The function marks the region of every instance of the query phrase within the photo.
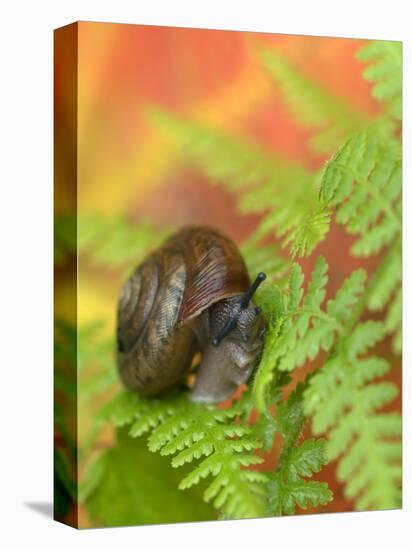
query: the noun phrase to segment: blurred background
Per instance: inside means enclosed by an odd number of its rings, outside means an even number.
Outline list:
[[[275,48],[339,96],[368,112],[373,112],[376,108],[370,97],[369,86],[361,77],[362,66],[355,58],[356,51],[365,42],[355,40],[144,26],[91,23],[79,23],[78,28],[79,53],[78,76],[78,208],[80,213],[100,213],[111,216],[124,215],[133,222],[148,218],[159,225],[180,225],[194,223],[209,223],[221,228],[237,241],[244,239],[256,224],[256,219],[237,215],[232,197],[222,189],[211,185],[200,172],[196,173],[183,154],[152,124],[145,119],[145,109],[154,102],[174,112],[254,140],[290,159],[297,159],[309,168],[318,168],[327,157],[314,156],[306,143],[311,132],[292,120],[271,78],[257,58],[255,48],[266,44]],[[99,285],[95,276],[80,264],[79,291],[79,322],[95,318],[97,309],[113,320],[113,296],[106,284]],[[339,265],[339,258],[330,258],[332,265]]]
[[[362,78],[363,66],[354,56],[365,42],[361,40],[131,25],[77,23],[78,42],[77,171],[77,206],[80,219],[79,242],[86,252],[80,254],[78,264],[78,321],[80,329],[99,321],[99,331],[111,337],[114,333],[118,291],[126,273],[134,263],[134,258],[127,253],[121,268],[111,266],[87,252],[87,241],[103,225],[120,235],[117,247],[122,248],[120,219],[140,228],[147,223],[154,228],[157,241],[169,228],[190,224],[208,224],[218,227],[239,243],[243,243],[259,222],[259,214],[239,215],[234,197],[221,186],[217,186],[190,163],[183,150],[175,145],[147,116],[147,109],[155,104],[175,114],[213,127],[256,143],[289,161],[296,161],[310,171],[316,171],[331,154],[315,151],[308,144],[314,130],[297,122],[286,105],[282,94],[255,53],[262,47],[272,48],[305,74],[348,105],[371,118],[378,113],[378,107],[371,97],[369,83]],[[334,227],[315,252],[325,255],[330,265],[329,293],[333,294],[348,274],[359,265],[372,271],[377,259],[365,260],[348,257],[351,239],[341,228]],[[96,402],[83,404],[79,397],[78,434],[85,462],[96,446],[110,444],[110,434],[100,435],[97,443],[87,447]],[[55,201],[56,215],[63,217],[67,214],[68,195],[71,191],[63,156],[56,159],[56,182]],[[62,122],[73,115],[72,106],[64,81],[66,68],[63,60],[56,69],[56,113]],[[67,302],[73,300],[73,281],[62,268],[56,275],[56,311],[64,318],[68,309]],[[325,511],[353,510],[353,504],[345,499],[331,463],[318,478],[327,480],[336,497]],[[98,348],[92,332],[79,337],[79,352],[93,355]],[[117,384],[112,353],[107,347],[102,351],[108,364],[107,384]],[[80,513],[82,525],[95,525],[85,509]],[[305,273],[312,269],[314,258],[300,261]],[[391,376],[400,386],[400,368],[391,370]],[[394,362],[388,342],[380,351]],[[136,263],[145,249],[136,242]],[[267,466],[277,460],[275,452],[267,458]],[[68,61],[73,52],[66,51]],[[400,408],[400,399],[393,406]]]

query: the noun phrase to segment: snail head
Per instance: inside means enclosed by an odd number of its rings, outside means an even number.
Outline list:
[[[239,301],[232,310],[230,315],[217,335],[213,338],[212,343],[216,348],[220,343],[233,329],[238,328],[243,342],[247,343],[249,336],[249,330],[255,319],[261,312],[261,307],[250,307],[251,299],[259,286],[266,278],[266,274],[260,271],[255,280],[246,292],[241,297]]]

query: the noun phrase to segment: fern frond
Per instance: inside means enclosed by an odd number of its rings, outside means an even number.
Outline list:
[[[385,328],[387,333],[393,335],[392,346],[395,353],[401,353],[402,345],[402,272],[401,268],[402,264],[402,255],[401,242],[399,238],[398,242],[394,242],[375,273],[369,288],[367,306],[372,311],[376,311],[381,310],[387,306],[387,311],[385,317]]]
[[[384,328],[382,323],[370,321],[358,325],[350,336],[343,340],[326,363],[311,379],[304,397],[305,413],[313,417],[312,427],[313,431],[317,435],[328,433],[326,448],[327,457],[331,460],[341,457],[337,472],[339,479],[346,484],[345,493],[348,498],[355,499],[357,509],[385,509],[399,506],[400,500],[401,451],[399,438],[401,427],[401,419],[399,414],[378,412],[381,408],[391,402],[398,392],[394,384],[375,381],[391,368],[386,361],[377,357],[362,358],[365,352],[384,336]]]
[[[99,322],[87,324],[78,328],[77,335],[77,342],[74,344],[77,351],[77,365],[79,381],[79,387],[78,396],[79,402],[84,402],[92,400],[98,395],[111,388],[114,388],[118,382],[118,376],[116,370],[113,366],[114,358],[114,342],[104,334],[104,324]]]
[[[402,262],[401,242],[399,241],[387,252],[382,262],[374,276],[374,283],[368,296],[368,308],[372,311],[377,311],[382,309],[387,303],[401,283],[402,275],[400,267]]]
[[[87,254],[94,262],[98,264],[119,266],[132,260],[134,264],[145,256],[147,252],[160,244],[171,230],[163,227],[157,227],[150,223],[139,221],[139,224],[134,224],[122,217],[107,217],[97,214],[83,214],[78,216],[78,247],[79,253]]]
[[[211,476],[215,478],[203,494],[206,501],[213,501],[214,506],[222,511],[223,516],[232,518],[259,517],[265,514],[265,492],[262,486],[267,480],[266,476],[262,473],[242,469],[264,461],[253,452],[262,445],[253,435],[250,427],[245,424],[234,422],[234,417],[238,417],[245,411],[242,402],[227,410],[207,408],[189,401],[186,394],[182,392],[156,399],[145,399],[124,390],[103,412],[103,417],[112,421],[115,426],[130,425],[130,436],[135,437],[149,431],[148,446],[150,451],[173,457],[171,462],[173,467],[177,468],[194,461],[199,461],[197,465],[181,482],[179,487],[184,490]]]
[[[149,110],[149,118],[162,129],[183,149],[186,156],[206,173],[212,182],[221,184],[237,196],[239,209],[242,214],[259,213],[265,216],[256,230],[254,237],[257,241],[274,234],[282,239],[285,246],[293,241],[295,233],[304,225],[307,218],[312,212],[316,212],[318,206],[317,189],[313,175],[299,164],[287,161],[272,153],[267,152],[259,146],[226,134],[214,128],[177,117],[160,109]],[[316,244],[326,234],[319,217],[314,224],[316,236]],[[303,252],[307,254],[313,249],[312,237],[308,234],[306,246],[295,247],[295,253]]]
[[[302,223],[293,229],[284,244],[288,244],[291,243],[291,250],[292,258],[296,256],[301,257],[309,256],[313,251],[319,242],[321,242],[325,237],[329,230],[331,218],[331,213],[326,207],[319,210],[311,212],[302,219]]]
[[[385,321],[385,326],[387,333],[394,334],[393,341],[393,348],[396,353],[401,353],[402,347],[402,287],[399,287],[392,302],[389,305]]]
[[[390,114],[397,119],[402,119],[402,42],[397,42],[380,40],[372,42],[358,52],[357,56],[359,60],[370,63],[369,67],[363,71],[363,75],[365,79],[374,83],[372,94],[376,99],[385,103]]]
[[[292,393],[287,402],[278,404],[278,419],[279,429],[284,441],[284,446],[279,460],[278,469],[271,475],[268,485],[269,496],[269,508],[274,515],[294,514],[296,506],[306,509],[309,504],[313,506],[324,505],[331,501],[333,496],[326,483],[304,479],[318,473],[328,461],[326,457],[324,440],[308,439],[298,446],[297,441],[305,421],[302,404],[303,392],[307,383],[300,383]]]
[[[284,295],[276,284],[267,284],[261,287],[255,297],[256,304],[263,309],[267,322],[264,347],[260,363],[253,380],[253,398],[258,411],[264,413],[267,409],[270,397],[269,393],[269,389],[275,377],[275,369],[278,360],[282,353],[281,345],[279,347],[279,342],[286,317],[289,310],[294,308],[301,298],[301,287],[303,280],[303,276],[298,265],[294,265],[289,273],[288,284],[289,291],[288,295]]]
[[[349,232],[359,236],[351,250],[353,254],[364,256],[374,255],[400,235],[401,227],[400,206],[401,184],[401,161],[400,152],[384,143],[378,137],[364,131],[348,141],[327,164],[321,182],[320,196],[323,203],[337,208],[336,219],[338,223],[344,224]]]
[[[184,148],[185,154],[206,172],[212,182],[217,182],[223,184],[231,191],[236,191],[251,187],[255,187],[265,181],[291,183],[301,177],[307,177],[308,173],[301,165],[290,162],[278,156],[268,152],[258,145],[235,137],[213,127],[174,115],[164,109],[153,107],[148,110],[147,115],[150,120],[174,139],[177,145]]]
[[[377,130],[376,135],[365,131],[349,140],[326,165],[321,184],[320,197],[323,205],[336,207],[336,221],[345,226],[348,232],[358,236],[351,250],[352,254],[360,256],[368,256],[378,253],[386,246],[387,251],[381,265],[375,274],[369,292],[367,305],[372,311],[384,309],[393,295],[399,296],[401,279],[402,246],[401,248],[402,212],[401,194],[402,190],[402,177],[401,154],[399,146],[390,139],[384,141],[381,133]],[[388,318],[387,327],[394,332],[394,349],[399,352],[401,345],[400,329],[401,325],[401,308],[391,306],[391,312],[387,314]]]
[[[292,115],[298,123],[314,129],[315,133],[310,140],[310,144],[315,151],[319,153],[332,152],[349,136],[360,129],[367,121],[366,115],[354,108],[347,102],[336,96],[319,83],[306,75],[283,56],[272,49],[267,49],[262,52],[261,57],[264,65],[279,86],[282,96]]]
[[[278,279],[284,275],[288,268],[288,262],[281,256],[279,244],[261,244],[261,238],[255,232],[251,237],[246,240],[240,247],[241,252],[246,262],[249,274],[252,280],[256,277],[259,272],[263,272],[268,275],[269,279]]]
[[[321,308],[325,297],[325,286],[328,279],[327,274],[328,266],[323,257],[318,257],[306,295],[302,294],[304,278],[300,267],[296,264],[292,267],[286,293],[282,295],[279,289],[275,292],[283,297],[277,300],[277,313],[274,320],[270,323],[265,339],[265,345],[262,359],[254,380],[253,390],[256,407],[262,412],[267,408],[268,393],[275,371],[290,371],[303,365],[308,359],[313,360],[321,350],[330,351],[335,341],[344,330],[346,321],[350,318],[353,308],[363,291],[366,277],[364,270],[355,271],[344,282],[334,299],[329,300],[325,308]]]
[[[332,498],[326,484],[303,480],[319,471],[326,462],[323,452],[323,442],[309,440],[298,447],[297,442],[305,420],[302,410],[302,400],[303,384],[299,386],[286,403],[282,403],[280,392],[277,397],[278,402],[278,419],[272,418],[270,414],[261,418],[262,422],[251,425],[247,423],[251,410],[250,396],[248,392],[228,409],[206,407],[189,401],[186,392],[179,392],[159,398],[145,399],[129,391],[123,391],[102,410],[101,421],[109,420],[117,427],[129,426],[129,435],[133,437],[148,433],[147,447],[151,452],[170,457],[173,469],[194,464],[192,468],[179,483],[179,489],[187,490],[206,480],[204,499],[220,511],[220,518],[238,518],[261,517],[273,512],[276,507],[276,495],[272,494],[268,480],[279,479],[285,497],[293,499],[294,505],[305,507],[310,503],[325,504]],[[268,424],[272,425],[269,447],[273,441],[273,432],[279,430],[284,439],[283,462],[274,475],[249,469],[263,462],[262,458],[255,453],[255,449],[261,449],[263,445],[260,435],[267,432]],[[285,506],[282,499],[281,512],[290,513],[292,506]],[[279,387],[288,381],[279,379]]]

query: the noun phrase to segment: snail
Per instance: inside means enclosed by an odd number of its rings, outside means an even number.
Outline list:
[[[163,246],[151,253],[135,270],[121,289],[118,306],[117,329],[117,364],[120,377],[126,387],[145,396],[161,395],[181,383],[191,368],[195,356],[199,351],[202,359],[189,395],[193,401],[207,403],[221,402],[231,396],[238,386],[247,382],[258,362],[262,352],[265,321],[260,308],[255,306],[251,299],[258,286],[267,276],[260,272],[252,285],[245,263],[237,247],[231,239],[211,227],[195,226],[183,228],[165,242]]]

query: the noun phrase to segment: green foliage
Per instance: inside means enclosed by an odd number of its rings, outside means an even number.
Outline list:
[[[282,436],[284,444],[277,469],[274,473],[269,474],[268,491],[268,506],[272,514],[279,516],[285,514],[291,515],[295,513],[296,506],[306,510],[308,505],[314,506],[325,505],[332,500],[333,496],[326,483],[303,478],[312,477],[314,473],[318,473],[328,461],[324,450],[325,441],[321,439],[307,439],[298,446],[297,441],[305,421],[302,405],[302,397],[305,384],[299,384],[286,403],[281,402],[278,406],[278,429]]]
[[[294,264],[291,269],[286,292],[282,292],[279,288],[273,287],[274,299],[274,314],[270,320],[265,342],[265,348],[258,372],[255,377],[253,390],[257,409],[262,412],[267,408],[271,382],[274,378],[276,371],[291,371],[304,365],[308,359],[313,360],[321,350],[329,352],[338,336],[342,333],[363,288],[365,273],[361,270],[356,271],[345,281],[333,300],[329,300],[326,307],[322,308],[326,293],[325,288],[328,279],[327,274],[328,267],[324,257],[318,257],[305,296],[303,290],[304,277],[299,264]],[[257,302],[262,305],[259,295]]]
[[[58,391],[55,402],[56,429],[64,436],[64,448],[57,448],[56,464],[71,463],[71,470],[56,468],[56,502],[66,503],[66,509],[70,502],[86,502],[91,494],[101,483],[106,471],[106,452],[93,450],[101,427],[96,423],[96,410],[120,386],[114,362],[114,342],[112,337],[107,337],[104,325],[100,320],[75,329],[70,323],[57,320],[55,332],[55,387]],[[77,237],[77,251],[92,264],[124,270],[129,270],[169,233],[165,228],[159,229],[148,223],[134,224],[123,218],[110,218],[96,214],[81,214],[76,227],[76,218],[71,216],[58,216],[55,221],[56,234],[60,236],[56,241],[58,254],[54,255],[56,262],[62,263],[67,256],[76,252],[76,233]],[[69,483],[74,484],[74,479],[78,479],[78,494],[73,495]],[[77,417],[82,419],[77,429]]]
[[[401,313],[401,270],[402,254],[401,241],[402,219],[402,157],[401,143],[396,137],[396,130],[389,117],[401,118],[402,65],[401,44],[391,42],[374,42],[359,51],[359,59],[373,62],[364,73],[367,78],[375,82],[373,93],[376,98],[383,101],[387,109],[379,120],[349,138],[326,164],[320,180],[320,205],[302,230],[303,234],[310,233],[313,225],[317,231],[317,217],[334,210],[336,222],[343,225],[348,232],[356,237],[350,252],[356,256],[370,256],[387,251],[376,273],[368,290],[367,305],[372,311],[382,310],[390,304],[387,310],[385,324],[387,332],[393,334],[393,350],[400,354],[402,337]],[[304,247],[304,241],[297,233],[294,244],[295,248]],[[325,223],[322,239],[328,230]]]
[[[54,357],[55,361],[54,378],[54,432],[55,436],[54,445],[54,510],[57,518],[63,520],[70,508],[77,500],[77,481],[76,400],[76,373],[73,367],[76,354],[76,332],[69,324],[62,322],[56,322],[54,330]]]
[[[96,484],[87,496],[87,505],[90,516],[98,525],[111,526],[140,525],[148,524],[206,520],[216,519],[213,509],[202,501],[198,491],[192,490],[182,492],[177,488],[179,475],[169,465],[168,460],[158,454],[149,453],[145,441],[130,438],[125,429],[117,431],[117,444],[102,456],[100,465],[103,469],[101,482]]]
[[[270,279],[275,277],[279,279],[287,272],[288,265],[286,260],[281,256],[279,244],[270,244],[262,245],[260,237],[257,233],[248,238],[240,247],[240,250],[245,261],[251,279],[253,280],[259,272],[263,272],[269,275]]]
[[[264,492],[261,486],[267,481],[264,474],[242,468],[264,462],[252,451],[261,446],[259,442],[251,433],[251,428],[239,421],[247,406],[247,401],[240,402],[228,409],[207,408],[187,400],[186,394],[182,392],[156,399],[144,399],[128,391],[124,391],[109,405],[104,414],[116,426],[130,425],[129,435],[136,437],[149,432],[148,443],[149,450],[164,456],[174,455],[171,461],[172,467],[177,468],[195,460],[200,462],[180,481],[179,489],[188,489],[209,476],[215,477],[204,492],[205,502],[213,502],[214,507],[220,509],[224,517],[238,518],[259,517],[265,514]]]
[[[317,151],[330,150],[342,145],[318,176],[312,175],[296,165],[286,164],[257,146],[240,141],[217,130],[156,110],[151,112],[152,119],[170,135],[192,161],[205,171],[211,180],[223,184],[236,195],[241,213],[263,213],[262,219],[252,238],[251,251],[267,236],[275,234],[297,256],[309,255],[315,247],[327,234],[332,216],[357,238],[351,251],[354,255],[369,256],[387,248],[389,252],[367,287],[364,270],[352,272],[335,296],[324,305],[328,266],[323,258],[318,258],[307,292],[303,292],[303,275],[298,264],[291,269],[286,292],[275,286],[268,286],[257,295],[257,303],[263,307],[268,318],[268,325],[263,356],[253,382],[253,399],[263,418],[276,397],[280,374],[302,366],[322,352],[331,354],[325,366],[335,360],[336,350],[350,349],[350,364],[369,366],[362,382],[368,386],[365,395],[371,399],[376,409],[394,398],[392,386],[373,383],[384,363],[378,358],[365,359],[361,356],[367,348],[383,338],[385,332],[395,332],[395,346],[400,347],[401,300],[400,296],[401,166],[400,146],[388,120],[366,125],[367,119],[311,81],[274,52],[263,53],[263,61],[278,82],[288,104],[301,123],[317,129],[311,143]],[[300,480],[294,478],[285,459],[279,468],[284,464],[285,472],[272,474],[269,484],[275,496],[276,506],[271,507],[275,513],[293,513],[295,503],[317,502],[309,485],[304,488]],[[379,464],[377,458],[373,483],[354,492],[350,484],[347,489],[357,500],[358,506],[385,507],[388,502],[395,503],[396,481],[384,460]],[[369,321],[360,323],[359,318],[366,305],[375,311],[384,308],[394,293],[396,298],[388,311],[385,323]],[[360,407],[356,416],[363,441],[367,430],[368,414]],[[335,423],[345,411],[329,396],[321,405],[327,411],[335,406]],[[379,477],[386,480],[381,486],[381,497],[377,500],[371,497]],[[398,79],[395,89],[399,86],[399,73],[387,71],[380,77]],[[361,375],[349,372],[348,388]],[[268,421],[265,428],[273,435],[277,424]],[[286,491],[295,481],[298,497]],[[340,462],[344,465],[352,456],[349,451]],[[379,71],[368,70],[377,82]],[[341,454],[329,454],[329,443],[326,447],[328,456],[335,458]],[[365,49],[365,56],[371,59],[375,57]],[[319,181],[319,201],[315,196]],[[323,433],[318,425],[316,433]],[[365,477],[365,469],[359,471]],[[386,467],[387,477],[382,473]]]
[[[63,519],[69,511],[71,505],[77,501],[77,493],[76,478],[73,472],[73,460],[67,458],[67,451],[55,445],[54,452],[54,462],[53,466],[54,470],[54,510],[56,518]]]
[[[359,323],[358,317],[368,296],[365,290],[366,276],[363,270],[354,271],[344,282],[334,298],[323,307],[327,277],[327,263],[319,256],[306,292],[303,292],[303,275],[297,263],[291,268],[286,293],[273,285],[272,292],[273,314],[270,319],[262,360],[254,380],[253,393],[257,409],[263,413],[269,408],[272,389],[281,371],[290,371],[306,363],[307,359],[314,359],[321,350],[331,353],[324,365],[309,381],[309,389],[304,393],[305,413],[313,419],[312,428],[315,435],[328,433],[324,455],[330,460],[341,457],[338,472],[339,479],[346,483],[346,495],[356,500],[358,509],[398,507],[399,501],[401,447],[399,439],[401,424],[400,416],[394,413],[384,413],[379,410],[393,401],[397,394],[396,385],[385,382],[376,382],[375,379],[387,373],[390,367],[387,361],[375,356],[365,357],[366,352],[385,336],[385,323],[370,320]],[[271,485],[276,495],[286,494],[278,478],[279,471]],[[293,512],[293,497],[285,498],[285,506]],[[263,308],[266,301],[258,296],[258,301]],[[288,477],[287,487],[292,478]],[[281,458],[280,469],[284,463]]]
[[[336,96],[322,85],[306,75],[274,49],[266,49],[261,52],[261,58],[264,65],[278,86],[284,100],[291,114],[299,124],[315,130],[309,141],[310,145],[315,152],[322,153],[334,151],[349,136],[358,130],[366,123],[367,117],[362,112],[355,109],[345,100]]]
[[[360,235],[351,250],[354,255],[367,256],[378,253],[383,247],[392,243],[394,239],[399,237],[401,229],[401,193],[402,181],[400,149],[382,141],[379,136],[370,132],[364,132],[348,140],[345,144],[327,164],[321,181],[320,198],[326,204],[336,206],[336,221],[344,225],[351,234]]]
[[[101,479],[104,454],[98,453],[90,458],[91,451],[100,427],[96,422],[96,400],[99,404],[102,396],[118,387],[118,377],[113,364],[113,341],[102,335],[103,324],[99,322],[86,325],[76,330],[71,324],[58,319],[55,323],[55,340],[54,344],[55,366],[54,372],[55,404],[54,416],[55,422],[55,430],[62,443],[55,445],[55,478],[56,508],[63,508],[57,503],[61,501],[69,503],[82,502]],[[83,475],[79,476],[79,468],[86,470]],[[79,417],[81,422],[79,427],[78,421]],[[78,490],[74,489],[78,483]]]
[[[309,256],[317,244],[324,239],[329,230],[331,214],[327,208],[322,208],[318,210],[310,212],[305,216],[303,217],[300,225],[295,227],[290,233],[286,242],[291,244],[291,252],[292,256],[304,257]]]
[[[329,460],[337,460],[337,476],[358,509],[389,508],[400,506],[401,464],[401,419],[398,413],[389,412],[398,389],[383,378],[390,370],[390,362],[374,354],[373,349],[388,333],[394,336],[394,350],[401,351],[401,149],[398,137],[401,112],[401,49],[399,43],[370,43],[359,52],[359,58],[370,63],[364,74],[374,84],[373,94],[385,107],[378,121],[371,121],[296,68],[273,50],[265,50],[261,57],[297,121],[311,130],[310,144],[315,152],[336,151],[320,172],[315,173],[256,144],[153,107],[148,111],[149,119],[167,133],[188,159],[204,171],[212,183],[223,186],[235,196],[240,213],[261,216],[256,230],[241,247],[251,275],[263,270],[271,276],[257,291],[256,300],[267,320],[264,351],[249,390],[226,409],[192,403],[185,388],[158,398],[146,399],[125,390],[118,391],[113,338],[106,338],[99,322],[76,330],[60,323],[55,354],[65,368],[56,371],[56,387],[58,394],[74,396],[75,383],[69,365],[75,365],[78,346],[79,405],[81,413],[93,416],[78,453],[82,472],[78,496],[73,493],[74,472],[69,454],[56,456],[57,490],[62,508],[77,497],[86,507],[92,519],[105,526],[224,518],[238,518],[294,514],[297,508],[324,506],[333,498],[327,485],[313,478]],[[169,231],[149,222],[134,224],[123,218],[107,219],[101,215],[81,215],[78,225],[78,252],[94,265],[127,270],[164,239]],[[328,262],[319,256],[307,285],[297,262],[290,267],[280,247],[288,247],[292,256],[308,256],[328,232],[332,220],[342,225],[354,238],[350,254],[362,259],[379,253],[380,263],[368,281],[363,268],[350,273],[334,297],[327,300]],[[60,262],[75,249],[73,220],[67,217],[56,220],[56,262]],[[109,422],[116,428],[116,442],[112,448],[93,448],[97,432]],[[71,454],[78,457],[63,409],[56,405],[56,415]],[[316,359],[322,365],[297,386],[293,371]],[[275,469],[267,467],[261,453],[273,449],[276,440],[281,454]],[[314,435],[323,439],[302,439],[303,426],[310,418]],[[383,321],[367,319],[367,310],[377,312],[387,308]],[[296,386],[286,400],[287,384]],[[98,417],[95,410],[108,400]]]
[[[352,255],[367,256],[381,252],[383,248],[387,248],[387,253],[375,275],[368,297],[368,305],[372,311],[383,309],[395,294],[395,301],[398,305],[388,310],[386,324],[388,331],[394,333],[394,350],[399,352],[401,347],[401,270],[402,253],[401,242],[402,218],[402,204],[401,200],[402,184],[401,150],[399,144],[384,140],[380,133],[363,132],[348,141],[327,164],[322,179],[320,194],[321,200],[329,206],[336,206],[336,221],[344,225],[348,232],[358,237],[351,249]]]
[[[283,513],[292,513],[296,505],[304,509],[309,504],[325,504],[333,498],[326,484],[304,479],[319,471],[326,462],[323,452],[324,441],[309,440],[301,445],[297,444],[304,422],[302,410],[302,384],[292,395],[287,402],[283,402],[281,388],[289,379],[285,377],[279,379],[272,401],[279,404],[276,418],[267,411],[252,425],[247,422],[253,405],[249,391],[227,409],[208,407],[191,402],[187,397],[187,392],[181,391],[156,399],[146,399],[128,391],[122,391],[101,413],[102,422],[110,420],[116,428],[128,426],[128,433],[133,438],[149,434],[147,439],[148,451],[171,457],[171,467],[178,468],[192,466],[181,480],[178,487],[182,490],[188,490],[199,484],[204,485],[203,496],[206,503],[211,503],[220,513],[220,518],[250,518]],[[270,449],[277,430],[284,440],[283,458],[275,472],[262,472],[249,468],[263,463],[263,459],[255,453],[256,449]],[[274,483],[278,484],[279,492],[273,493]]]
[[[390,115],[400,120],[402,117],[402,42],[378,41],[370,43],[358,52],[358,57],[361,61],[370,62],[370,65],[363,73],[364,78],[374,83],[372,94],[378,101],[382,101],[387,108]]]
[[[69,214],[64,214],[55,216],[54,223],[54,261],[56,266],[59,266],[66,259],[68,255],[74,253],[76,249],[77,228],[76,223],[76,216]]]
[[[80,253],[86,254],[94,263],[111,266],[124,264],[132,261],[134,265],[151,249],[156,248],[165,238],[170,230],[164,227],[158,227],[147,221],[141,221],[137,224],[127,220],[123,217],[113,217],[109,218],[98,214],[83,214],[78,217],[78,248]]]
[[[318,204],[316,178],[301,165],[284,159],[272,152],[265,151],[261,146],[247,142],[205,125],[177,117],[163,110],[151,108],[148,112],[150,120],[165,131],[184,152],[186,157],[206,173],[212,183],[223,185],[237,197],[239,210],[243,214],[264,214],[262,219],[253,236],[253,244],[257,244],[266,237],[275,235],[281,239],[284,247],[294,242],[297,235],[303,236],[302,231],[308,219],[316,213],[316,220],[310,225],[310,232],[305,232],[305,241],[292,248],[292,252],[309,254],[313,249],[313,243],[318,243],[326,233],[328,218],[323,219],[317,213]]]
[[[117,371],[113,368],[114,346],[112,339],[103,336],[104,324],[99,321],[82,326],[76,331],[71,324],[58,319],[55,323],[55,334],[54,351],[56,363],[55,376],[55,387],[66,399],[70,399],[74,402],[78,399],[80,404],[84,401],[92,400],[99,394],[114,386],[118,382]],[[79,386],[75,385],[79,379]]]
[[[399,229],[400,205],[393,213],[385,201],[394,202],[399,196],[401,184],[400,147],[389,147],[389,141],[393,143],[392,126],[384,116],[380,126],[370,122],[369,118],[329,92],[321,85],[305,75],[284,57],[271,48],[261,51],[262,62],[276,82],[284,100],[297,122],[316,130],[309,142],[316,152],[333,151],[342,146],[326,167],[321,180],[321,205],[313,210],[310,206],[288,233],[285,244],[290,244],[293,255],[302,256],[309,255],[315,247],[327,234],[331,215],[330,207],[347,199],[337,215],[337,221],[346,225],[349,232],[362,234],[362,238],[354,245],[354,254],[367,255],[378,252],[379,248],[387,244]],[[400,42],[371,42],[359,51],[358,58],[372,63],[364,73],[364,77],[374,82],[373,96],[389,105],[389,113],[399,119],[401,115],[402,59]],[[381,220],[381,210],[385,210],[386,218]],[[306,180],[301,180],[303,185],[307,184]],[[332,201],[335,192],[337,197]],[[291,218],[288,211],[286,217]]]
[[[356,326],[353,335],[341,340],[334,353],[310,382],[310,386],[305,396],[305,412],[313,418],[313,433],[318,434],[329,432],[325,451],[331,460],[341,457],[337,473],[339,479],[345,483],[345,493],[347,497],[356,501],[356,506],[359,510],[396,508],[400,506],[401,462],[401,416],[395,413],[378,412],[380,409],[392,401],[398,392],[393,383],[374,381],[388,372],[390,365],[386,360],[373,356],[363,358],[364,353],[383,336],[383,328],[381,323],[370,321]]]
[[[103,323],[98,322],[88,324],[79,328],[78,333],[77,358],[77,364],[79,379],[79,402],[95,399],[97,395],[111,388],[118,383],[117,370],[113,368],[114,360],[114,343],[112,338],[103,337],[103,331],[104,327]]]
[[[118,267],[131,262],[134,264],[150,250],[156,248],[167,236],[170,232],[170,228],[160,227],[146,220],[140,220],[136,223],[121,216],[115,217],[110,217],[95,213],[82,213],[77,216],[69,214],[62,214],[55,217],[54,224],[54,260],[56,265],[60,265],[70,254],[78,253],[86,256],[94,263],[98,265]]]

